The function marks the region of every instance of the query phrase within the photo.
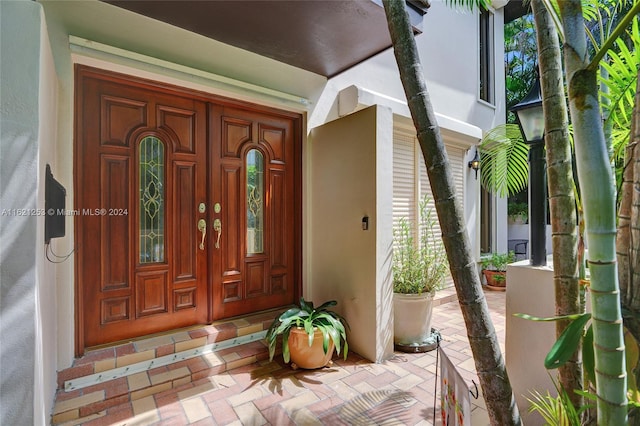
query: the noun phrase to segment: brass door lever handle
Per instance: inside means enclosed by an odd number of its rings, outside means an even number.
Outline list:
[[[216,231],[217,232],[217,236],[215,246],[216,250],[220,248],[220,244],[219,244],[221,236],[221,230],[222,228],[220,219],[215,219],[214,222],[213,227],[215,232]]]
[[[201,242],[199,246],[200,250],[204,250],[204,243],[207,230],[207,227],[205,219],[200,219],[197,224],[198,230],[202,233],[202,237]]]

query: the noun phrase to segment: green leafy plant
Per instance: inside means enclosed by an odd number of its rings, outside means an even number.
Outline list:
[[[328,309],[338,304],[334,299],[315,308],[313,303],[300,298],[299,307],[290,308],[275,319],[269,328],[265,338],[268,344],[270,360],[274,358],[278,336],[282,336],[282,352],[284,361],[288,363],[290,359],[290,353],[288,341],[291,328],[303,328],[309,336],[308,344],[312,346],[314,339],[315,330],[321,331],[323,336],[323,348],[325,355],[329,347],[329,340],[333,341],[338,356],[343,350],[345,361],[348,353],[348,347],[346,336],[347,321],[339,314]]]
[[[433,211],[428,207],[429,199],[425,197],[420,204],[420,215],[417,241],[412,227],[406,218],[401,218],[398,225],[394,231],[394,243],[392,267],[394,292],[405,294],[419,294],[424,292],[429,293],[441,289],[448,269],[448,263],[446,253],[442,239],[436,236],[436,220],[433,215]]]
[[[528,216],[528,204],[521,202],[509,202],[507,209],[509,217],[515,217],[519,216],[526,220]]]
[[[481,264],[482,269],[495,271],[506,272],[507,266],[509,263],[513,263],[516,259],[514,251],[510,251],[506,253],[494,253],[489,256],[482,259]]]
[[[541,415],[545,422],[545,426],[582,426],[581,414],[593,406],[589,405],[582,406],[578,411],[572,404],[568,394],[556,381],[552,379],[557,391],[558,396],[552,396],[548,390],[544,396],[537,391],[531,392],[533,399],[527,398],[530,403],[529,412],[537,412]]]

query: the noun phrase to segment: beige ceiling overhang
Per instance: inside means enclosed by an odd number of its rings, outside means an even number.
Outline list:
[[[381,0],[209,0],[102,0],[105,2],[204,36],[329,78],[389,48],[391,44]],[[415,33],[420,33],[422,18],[429,6],[426,0],[406,0],[407,7]]]

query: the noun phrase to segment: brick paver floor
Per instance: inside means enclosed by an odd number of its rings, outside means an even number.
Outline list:
[[[351,352],[346,361],[334,357],[334,364],[319,371],[293,370],[282,362],[280,357],[272,362],[264,360],[216,374],[211,374],[178,387],[144,396],[98,413],[62,424],[95,426],[100,425],[428,425],[434,424],[434,393],[439,399],[439,389],[435,392],[436,376],[436,351],[420,354],[395,353],[392,358],[381,364],[372,363]],[[471,387],[473,381],[478,382],[459,305],[454,301],[434,307],[433,325],[442,335],[442,346]],[[504,348],[505,293],[487,291],[486,296],[499,340]],[[482,398],[474,402],[474,426],[487,424]]]

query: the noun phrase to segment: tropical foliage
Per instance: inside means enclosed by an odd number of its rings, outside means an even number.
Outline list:
[[[632,21],[631,27],[616,39],[601,62],[598,77],[601,87],[599,94],[606,135],[612,146],[616,168],[617,181],[620,182],[623,164],[624,150],[630,138],[630,123],[638,66],[640,62],[640,33],[637,19]],[[507,105],[511,107],[525,96],[535,75],[537,56],[534,32],[534,24],[530,15],[526,15],[505,25],[505,56]],[[517,148],[510,146],[523,142],[516,126],[513,130],[504,131],[503,126],[498,126],[485,135],[481,144],[492,148],[491,155],[481,157],[482,183],[485,189],[500,196],[513,195],[518,192],[515,188],[526,188],[528,164],[503,162],[497,168],[493,163],[496,158],[504,157]],[[583,9],[586,20],[585,31],[588,36],[590,53],[595,53],[604,45],[609,35],[615,30],[615,26],[635,2],[630,0],[584,0]],[[557,2],[550,0],[543,1],[556,12],[554,16],[559,29],[562,30],[557,9]],[[508,122],[515,123],[515,117],[509,111]],[[485,177],[485,173],[490,173],[491,177]],[[565,37],[561,31],[561,38]]]
[[[270,360],[273,360],[277,344],[278,337],[282,335],[282,351],[284,362],[290,362],[289,335],[292,328],[304,328],[309,337],[309,346],[313,345],[315,330],[321,331],[323,336],[323,348],[325,355],[328,350],[330,339],[334,343],[337,355],[343,350],[345,361],[348,354],[348,346],[346,338],[346,329],[348,325],[345,319],[337,313],[328,309],[338,304],[335,300],[329,301],[315,308],[313,303],[300,298],[299,307],[290,308],[275,319],[269,328],[265,338],[268,344]]]
[[[576,409],[571,402],[569,395],[556,381],[552,380],[557,392],[557,396],[553,396],[547,391],[544,395],[536,391],[532,391],[532,398],[527,398],[531,405],[528,412],[536,412],[540,414],[545,422],[545,426],[580,426],[584,424],[581,418],[582,414],[592,406],[585,405]]]
[[[609,89],[600,93],[606,101],[607,108],[604,112],[605,126],[612,126],[611,139],[616,160],[621,160],[624,156],[624,149],[630,139],[631,119],[634,103],[635,88],[638,76],[638,67],[640,63],[640,33],[638,20],[633,20],[631,29],[627,33],[629,38],[628,42],[621,38],[615,41],[616,50],[609,51],[607,61],[603,61],[601,65],[607,72],[600,75],[600,81]],[[632,44],[630,49],[626,43]]]
[[[530,82],[536,78],[536,71],[538,54],[537,49],[534,23],[531,15],[527,14],[510,22],[505,24],[504,30],[505,38],[505,53],[504,57],[505,65],[506,102],[507,108],[510,108],[519,102],[528,93],[530,86]],[[507,123],[515,123],[515,115],[509,111],[507,119]]]
[[[588,261],[590,271],[591,307],[593,314],[593,327],[596,382],[598,395],[597,410],[598,424],[625,424],[627,420],[626,374],[624,368],[624,346],[620,308],[619,285],[616,270],[615,234],[616,228],[615,199],[615,178],[610,165],[610,155],[601,120],[597,81],[598,65],[591,60],[587,49],[581,3],[577,0],[567,0],[558,3],[564,31],[564,61],[567,84],[569,88],[569,108],[574,130],[575,156],[580,187],[590,189],[581,193],[585,222],[585,231],[589,242]]]
[[[564,41],[565,67],[569,92],[569,102],[574,130],[576,163],[581,186],[592,189],[597,187],[598,191],[584,191],[581,195],[585,216],[586,232],[590,241],[589,262],[591,275],[592,305],[595,319],[586,336],[593,336],[594,345],[587,338],[584,345],[587,354],[593,347],[593,358],[597,367],[593,369],[598,394],[597,403],[598,422],[602,424],[621,424],[626,422],[626,375],[624,369],[624,345],[618,306],[620,302],[614,250],[612,250],[612,235],[615,231],[615,190],[614,177],[609,166],[612,126],[602,126],[599,117],[599,111],[615,110],[620,103],[610,102],[614,97],[602,96],[610,92],[608,87],[601,85],[598,91],[597,74],[600,70],[600,82],[607,74],[607,56],[613,49],[624,30],[632,21],[637,20],[637,3],[619,22],[612,31],[605,30],[603,25],[599,26],[602,42],[599,46],[587,20],[586,31],[583,22],[583,11],[586,17],[596,16],[599,23],[605,22],[600,15],[591,13],[594,9],[590,3],[573,0],[553,4],[547,8],[557,13],[556,18]],[[581,317],[570,324],[558,340],[579,342],[586,317]],[[585,42],[585,32],[590,38],[595,49],[590,53]],[[590,361],[585,354],[585,369]]]
[[[590,171],[582,173],[581,186],[602,189],[613,180],[606,167],[606,159],[615,160],[617,180],[620,184],[624,166],[631,177],[624,182],[634,182],[632,170],[633,154],[638,158],[637,151],[627,150],[627,158],[623,161],[623,154],[630,139],[631,119],[639,65],[638,0],[569,1],[541,0],[547,6],[538,8],[551,11],[551,18],[555,21],[560,38],[564,44],[565,62],[568,79],[567,86],[574,88],[569,95],[572,100],[572,117],[574,124],[570,129],[575,130],[577,161],[579,168]],[[598,191],[600,198],[593,197],[593,190],[583,196],[585,207],[577,200],[577,209],[582,213],[591,214],[592,220],[587,220],[587,230],[592,236],[591,253],[592,273],[598,283],[593,287],[598,293],[598,301],[613,297],[615,291],[615,266],[610,263],[613,253],[600,251],[600,243],[607,239],[610,248],[611,237],[600,238],[604,232],[612,235],[611,228],[615,228],[611,206],[606,206],[612,193],[614,201],[617,194],[608,187],[607,191]],[[601,374],[598,388],[602,395],[608,395],[598,399],[600,421],[620,421],[625,409],[602,402],[607,398],[616,398],[624,406],[624,398],[619,398],[623,380],[611,381]],[[559,173],[550,169],[560,164],[572,164],[554,155],[560,145],[556,137],[563,126],[568,131],[566,124],[545,122],[553,130],[546,137],[554,140],[547,140],[547,154],[550,164],[549,174],[554,193],[549,193],[555,203],[560,199],[556,190],[567,187],[565,183],[557,181]],[[620,342],[620,330],[612,325],[620,320],[614,311],[608,311],[598,323],[599,339],[607,339],[607,343],[619,361],[621,344],[617,346],[614,340]],[[547,28],[538,28],[541,75],[562,68],[559,58],[555,63],[543,63],[543,56],[551,50],[549,46],[540,44],[540,33],[550,33]],[[506,182],[512,163],[506,162],[506,167],[496,169],[503,177],[498,179],[493,175],[486,186],[491,192],[497,192],[495,182]],[[554,236],[554,265],[561,266],[556,257],[571,254],[567,249],[575,250],[575,244],[560,244],[557,250]],[[564,272],[558,270],[560,288],[565,288],[570,275],[576,270],[575,265]],[[569,223],[566,209],[561,213],[551,205],[552,219],[561,214],[563,223]],[[512,70],[510,60],[513,56],[508,39],[505,48],[508,71]],[[577,333],[578,339],[572,341],[579,342],[583,327],[578,320],[569,327]],[[483,144],[510,147],[509,143],[494,144],[495,135],[484,139]],[[600,364],[610,371],[609,377],[618,374],[620,369],[609,364]],[[579,388],[581,374],[566,372],[571,378]],[[599,126],[600,121],[593,113],[593,118],[587,118],[589,113],[600,111],[604,120],[603,126]],[[586,340],[587,356],[593,358],[593,342]],[[563,80],[561,74],[547,80],[547,92],[553,84],[552,81]],[[565,97],[561,88],[558,93],[548,94],[550,98]],[[521,60],[519,64],[523,69],[517,70],[522,76],[524,68],[529,62]],[[639,305],[635,308],[626,304],[627,312],[638,312]],[[518,89],[516,85],[507,78],[507,88]],[[558,306],[559,312],[576,312],[566,307]],[[561,231],[554,229],[554,235],[567,235],[568,230]],[[570,357],[574,366],[579,366],[579,358]],[[566,294],[557,303],[566,303],[569,299]],[[550,117],[561,117],[560,111],[556,110]],[[640,334],[640,321],[633,321],[638,324],[636,334]],[[601,297],[602,292],[612,291],[609,296]],[[627,290],[625,294],[634,294],[638,290]],[[559,330],[564,329],[568,320],[565,319]],[[604,362],[604,354],[600,352],[600,363]],[[568,399],[578,400],[572,392]],[[524,23],[519,25],[524,31],[528,17]],[[569,212],[575,212],[576,206],[570,206]],[[593,327],[586,335],[593,337]],[[597,90],[591,80],[600,84]],[[506,157],[506,148],[499,156]],[[628,223],[626,218],[621,218],[621,223]],[[505,133],[500,130],[497,140]],[[580,194],[576,191],[576,199],[580,200]],[[630,313],[625,322],[634,317]],[[586,358],[585,365],[593,362]],[[521,37],[527,32],[523,31],[517,37]],[[506,194],[503,185],[501,195]],[[549,118],[545,111],[545,121]],[[619,262],[620,266],[629,263]],[[619,248],[618,253],[626,251]],[[591,101],[592,95],[597,102]],[[485,162],[481,160],[481,169]],[[619,241],[626,241],[623,236]],[[556,286],[556,294],[560,289]],[[610,302],[611,307],[617,306]],[[604,216],[607,220],[601,221]]]

